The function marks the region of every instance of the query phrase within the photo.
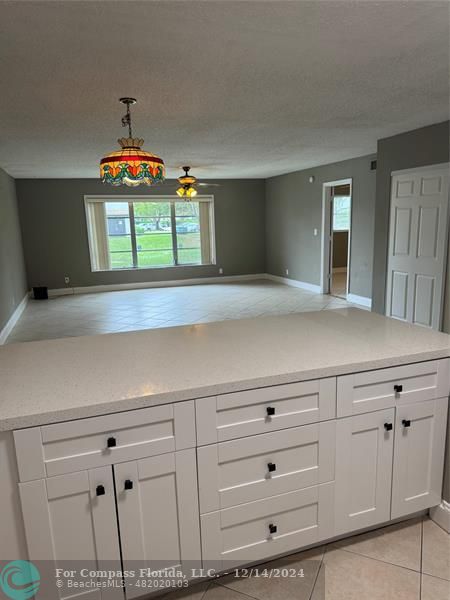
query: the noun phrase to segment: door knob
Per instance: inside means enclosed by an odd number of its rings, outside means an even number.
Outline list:
[[[267,466],[268,467],[268,471],[271,472],[277,471],[276,470],[276,464],[275,464],[271,462],[269,462]]]
[[[403,390],[403,385],[394,385],[394,392],[398,394],[402,392]]]
[[[392,423],[384,423],[384,427],[386,431],[390,431],[394,428],[393,427]]]
[[[406,428],[410,427],[411,425],[411,421],[409,420],[403,419],[402,421],[402,425]]]
[[[275,415],[275,408],[273,407],[268,407],[266,408],[267,414],[268,416],[272,416]]]
[[[133,488],[133,481],[128,479],[124,481],[124,489],[127,490],[132,490]]]
[[[107,447],[110,448],[116,447],[117,444],[116,439],[115,437],[109,437],[107,440]]]
[[[105,495],[105,487],[102,485],[98,485],[96,488],[96,495],[99,496]]]
[[[269,530],[270,534],[273,534],[277,532],[277,526],[273,524],[269,524]]]

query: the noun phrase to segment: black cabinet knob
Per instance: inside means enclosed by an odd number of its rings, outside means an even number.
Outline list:
[[[384,427],[386,431],[390,431],[394,428],[393,427],[392,423],[384,423]]]
[[[96,495],[99,496],[105,495],[105,487],[102,485],[98,485],[96,488]]]
[[[411,421],[409,420],[403,419],[402,421],[402,425],[406,428],[410,427],[411,425]]]
[[[269,462],[267,466],[268,467],[268,471],[271,472],[277,471],[276,470],[276,464],[275,464],[271,462]]]
[[[269,524],[269,530],[270,534],[273,534],[277,532],[277,526],[273,524]]]
[[[128,479],[124,481],[124,489],[127,490],[132,490],[133,488],[133,481]]]
[[[116,447],[117,443],[116,438],[114,437],[109,437],[107,440],[107,447],[110,448]]]
[[[401,393],[403,390],[403,385],[394,385],[394,389],[395,393]]]
[[[268,407],[266,408],[267,414],[268,416],[272,416],[275,415],[275,408],[273,407]]]

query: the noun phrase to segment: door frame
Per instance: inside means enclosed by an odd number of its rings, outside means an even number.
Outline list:
[[[388,304],[388,280],[389,274],[390,246],[391,226],[392,228],[391,217],[392,195],[392,180],[394,176],[417,172],[418,171],[429,171],[444,168],[450,171],[450,162],[444,162],[435,164],[408,168],[399,170],[391,171],[390,176],[389,197],[388,212],[389,216],[388,220],[387,237],[388,242],[385,269],[384,284],[385,288],[384,297],[384,309],[383,314],[387,316]],[[447,255],[444,259],[443,280],[439,321],[439,327],[438,331],[442,331],[444,323],[444,311],[446,287],[446,278],[447,272],[450,268],[450,262],[448,258],[449,255],[447,251]],[[444,236],[445,243],[447,247],[450,242],[450,183],[449,181],[448,198],[448,215],[446,229]]]
[[[350,293],[350,288],[351,244],[352,218],[353,208],[353,178],[346,178],[338,180],[326,182],[322,183],[322,224],[321,247],[321,271],[320,286],[322,294],[330,294],[330,283],[332,272],[332,266],[330,260],[330,251],[333,234],[331,227],[331,188],[341,185],[350,185],[351,208],[350,215],[350,226],[348,234],[348,244],[347,277],[346,291],[347,295]]]

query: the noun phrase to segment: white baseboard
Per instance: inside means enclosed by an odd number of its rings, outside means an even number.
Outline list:
[[[347,301],[356,304],[370,308],[371,308],[372,304],[372,302],[371,298],[369,298],[350,293],[348,294],[347,295]]]
[[[212,284],[265,279],[266,275],[264,274],[255,274],[194,278],[186,279],[161,281],[98,285],[53,289],[48,290],[49,297],[65,295],[94,293],[116,291],[125,290],[155,288]]]
[[[430,518],[443,529],[448,533],[450,533],[450,504],[444,500],[442,500],[441,504],[436,507],[430,508]]]
[[[14,311],[5,325],[0,332],[0,345],[3,345],[6,341],[9,335],[21,316],[27,305],[28,301],[28,295],[27,293]]]
[[[270,280],[290,286],[306,290],[317,293],[321,293],[321,289],[320,285],[317,285],[288,278],[278,276],[270,274],[265,274],[265,278]]]

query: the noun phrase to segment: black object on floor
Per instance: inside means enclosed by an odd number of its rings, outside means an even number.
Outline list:
[[[34,299],[39,300],[49,299],[48,298],[48,288],[44,286],[40,286],[38,287],[33,287],[33,289]]]

